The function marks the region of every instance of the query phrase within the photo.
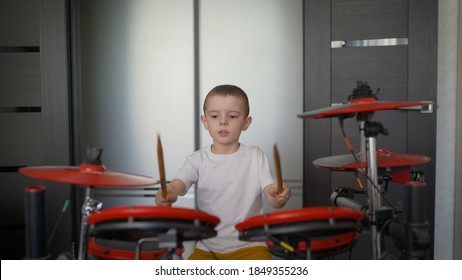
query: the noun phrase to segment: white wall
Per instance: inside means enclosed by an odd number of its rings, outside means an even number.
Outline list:
[[[456,170],[462,170],[462,5],[459,4],[458,15],[458,62],[458,72],[457,81],[458,85],[457,98],[457,105],[456,130],[457,130],[456,137],[456,152],[457,156],[456,161]],[[455,250],[454,259],[462,260],[462,188],[462,180],[460,176],[456,176],[456,194],[455,199],[456,203],[455,208]]]
[[[194,120],[193,93],[193,10],[192,1],[177,0],[161,1],[141,0],[131,1],[97,0],[99,1],[81,0],[82,26],[82,82],[84,135],[85,145],[103,147],[103,163],[111,170],[141,174],[158,178],[156,147],[156,134],[161,134],[164,151],[167,177],[172,177],[185,156],[193,151]]]
[[[454,231],[455,189],[456,123],[456,107],[457,77],[458,22],[458,0],[439,0],[438,50],[438,91],[437,130],[436,171],[435,204],[435,232],[434,259],[454,259]]]
[[[103,162],[109,170],[134,173],[158,178],[156,151],[156,133],[161,132],[166,167],[167,179],[171,179],[182,165],[184,158],[194,150],[194,117],[194,103],[193,0],[178,0],[81,0],[83,125],[85,145],[103,147]],[[251,127],[242,137],[242,143],[260,146],[267,154],[273,167],[272,143],[277,140],[281,157],[284,177],[294,189],[294,196],[287,208],[302,207],[302,121],[295,116],[302,111],[303,61],[302,0],[274,0],[232,1],[202,0],[200,4],[200,86],[202,100],[211,88],[222,83],[236,84],[244,89],[249,95],[253,120]],[[119,196],[106,199],[105,206],[121,203],[150,204],[153,199],[122,198],[124,191],[104,191],[104,196]],[[208,145],[210,137],[201,129],[201,146]],[[186,202],[181,206],[194,204]]]
[[[241,143],[259,146],[267,154],[273,171],[274,169],[272,146],[277,141],[284,178],[294,190],[295,196],[285,208],[302,207],[302,181],[303,121],[295,116],[303,110],[303,24],[302,1],[260,0],[247,1],[243,0],[232,1],[222,0],[202,0],[200,8],[200,85],[202,102],[209,91],[215,86],[221,84],[234,84],[242,88],[248,94],[253,121],[250,127],[241,137]],[[201,141],[203,145],[211,144],[212,140],[207,131],[201,126]]]

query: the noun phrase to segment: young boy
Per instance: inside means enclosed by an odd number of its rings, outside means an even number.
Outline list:
[[[275,208],[282,208],[290,198],[291,192],[288,186],[283,183],[283,192],[277,195],[277,187],[270,172],[268,160],[265,154],[257,147],[244,145],[239,142],[240,134],[250,126],[252,118],[249,114],[249,103],[246,93],[237,86],[229,85],[221,85],[214,88],[208,93],[203,106],[204,115],[201,116],[201,121],[213,140],[213,144],[199,150],[188,156],[184,164],[167,188],[168,195],[164,198],[161,191],[156,194],[156,205],[170,205],[176,201],[179,195],[184,195],[193,183],[197,184],[198,209],[219,217],[221,221],[216,228],[218,236],[198,242],[194,251],[188,259],[272,259],[271,255],[264,242],[257,242],[239,241],[239,233],[235,228],[236,224],[254,216],[262,214],[263,208],[261,192],[263,192],[270,205]]]

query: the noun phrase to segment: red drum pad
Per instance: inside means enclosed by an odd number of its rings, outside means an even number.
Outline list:
[[[136,247],[137,243],[133,241],[121,241],[105,239],[95,238],[97,237],[90,237],[88,244],[88,258],[91,259],[114,260],[134,260],[136,257]],[[161,250],[153,243],[149,243],[145,245],[146,249],[141,251],[140,255],[140,259],[145,260],[159,260],[166,255],[167,255],[168,251],[166,250]],[[177,253],[181,255],[181,251]]]
[[[89,226],[89,235],[107,239],[114,239],[128,241],[136,241],[148,237],[156,237],[161,234],[166,234],[168,233],[177,234],[182,241],[199,240],[216,236],[216,232],[214,229],[219,222],[219,218],[197,210],[185,208],[157,206],[139,206],[133,207],[124,206],[106,209],[88,216],[87,222]]]
[[[360,229],[363,213],[352,209],[340,207],[309,207],[301,209],[287,210],[252,217],[236,225],[236,227],[240,232],[240,239],[251,241],[264,241],[268,240],[268,236],[272,236],[284,241],[289,237],[296,238],[302,240],[313,239],[323,237],[327,237],[348,232],[354,232]]]

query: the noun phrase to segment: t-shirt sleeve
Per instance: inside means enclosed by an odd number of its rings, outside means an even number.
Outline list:
[[[274,179],[271,173],[268,159],[266,155],[261,149],[257,149],[257,156],[259,177],[260,185],[261,189],[262,189],[268,185],[274,183]]]
[[[183,165],[178,171],[175,177],[173,178],[181,180],[185,185],[186,187],[186,192],[189,190],[192,185],[193,184],[197,182],[198,178],[198,159],[194,154],[187,157]]]

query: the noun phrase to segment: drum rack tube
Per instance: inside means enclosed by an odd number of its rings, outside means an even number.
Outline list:
[[[41,186],[25,187],[25,225],[26,247],[26,252],[25,259],[45,259],[49,258],[47,251],[45,232],[45,187]]]
[[[429,224],[427,220],[426,201],[426,182],[417,182],[413,181],[406,184],[405,199],[405,208],[406,218],[403,225],[404,227],[403,234],[404,232],[404,246],[403,251],[405,259],[429,259],[431,238],[428,230]]]

